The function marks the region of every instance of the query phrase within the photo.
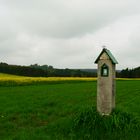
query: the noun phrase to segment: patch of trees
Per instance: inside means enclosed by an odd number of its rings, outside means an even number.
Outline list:
[[[128,78],[140,78],[140,67],[139,67],[132,69],[127,69],[129,68],[123,69],[120,73],[116,74],[119,76],[117,77]]]
[[[43,69],[38,69],[27,66],[23,66],[13,65],[9,65],[6,63],[0,63],[0,72],[3,73],[11,74],[25,76],[39,77],[37,76],[43,77],[47,76],[47,71],[41,70]]]

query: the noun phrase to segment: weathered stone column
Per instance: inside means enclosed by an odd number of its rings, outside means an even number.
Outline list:
[[[98,64],[98,68],[97,72],[98,76],[97,87],[97,110],[100,114],[105,115],[109,115],[115,107],[115,75],[115,65],[118,63],[114,57],[109,50],[108,50],[104,48],[98,57],[95,62],[96,63]]]

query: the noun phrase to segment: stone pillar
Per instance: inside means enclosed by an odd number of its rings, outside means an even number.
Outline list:
[[[95,62],[96,63],[98,64],[98,68],[97,72],[98,76],[97,85],[97,110],[100,114],[105,115],[109,115],[115,107],[115,90],[116,92],[115,85],[115,64],[117,63],[117,62],[113,56],[108,49],[103,49],[103,50]],[[114,63],[115,61],[116,63]]]

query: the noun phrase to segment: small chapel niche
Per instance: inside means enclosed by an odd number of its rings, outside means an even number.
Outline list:
[[[104,64],[101,66],[101,76],[106,77],[108,77],[109,73],[109,69],[108,65]]]

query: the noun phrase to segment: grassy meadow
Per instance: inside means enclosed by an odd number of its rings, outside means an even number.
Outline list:
[[[125,139],[140,140],[140,133],[139,135],[140,128],[140,108],[139,104],[140,100],[140,79],[118,79],[116,83],[117,83],[116,103],[116,109],[110,116],[102,117],[96,112],[96,78],[54,78],[56,77],[48,78],[36,78],[17,76],[10,75],[4,74],[0,74],[0,140],[68,140],[83,140],[94,139],[121,140]]]

